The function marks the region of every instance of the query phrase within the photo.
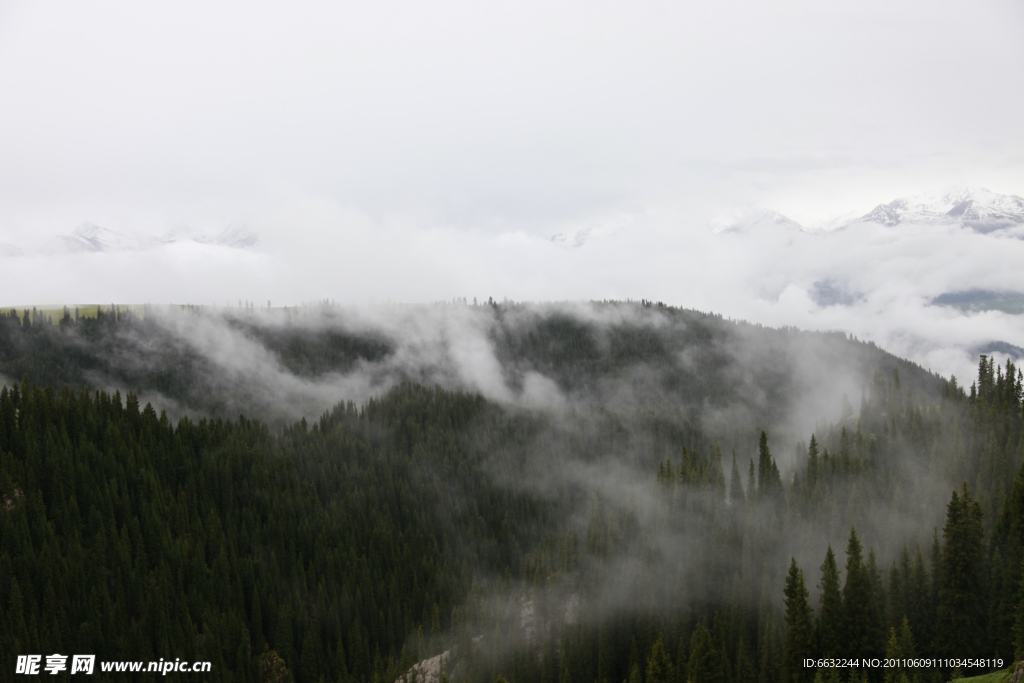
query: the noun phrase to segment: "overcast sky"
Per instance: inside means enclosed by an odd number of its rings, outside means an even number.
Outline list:
[[[260,236],[260,246],[244,251],[185,244],[142,253],[4,258],[3,304],[96,300],[221,302],[241,298],[288,303],[314,298],[427,300],[464,296],[538,299],[647,297],[775,324],[842,327],[928,361],[952,337],[967,337],[981,323],[922,305],[943,290],[983,286],[1020,290],[1021,239],[987,240],[975,235],[872,232],[829,242],[775,235],[746,240],[710,234],[709,221],[737,207],[772,207],[806,223],[953,183],[1024,195],[1024,4],[1016,0],[868,0],[851,4],[809,0],[686,2],[295,2],[0,2],[0,242],[27,244],[90,223],[127,233],[248,229]],[[799,298],[822,278],[837,278],[861,297],[854,306],[821,308]],[[1021,324],[1009,317],[984,334],[1021,345]],[[548,243],[547,236],[585,229],[593,233],[578,250]]]

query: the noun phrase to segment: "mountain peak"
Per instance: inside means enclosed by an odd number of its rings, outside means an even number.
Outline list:
[[[76,252],[108,252],[137,250],[162,246],[181,241],[180,237],[204,244],[235,248],[246,248],[254,246],[259,242],[257,236],[243,227],[229,227],[214,235],[199,234],[187,232],[183,235],[168,233],[160,237],[142,236],[131,234],[127,235],[86,221],[73,230],[70,234],[57,236],[65,250]]]
[[[121,233],[87,222],[78,226],[70,235],[61,235],[60,237],[66,247],[73,251],[86,252],[96,252],[115,251],[138,248],[143,245],[138,238],[125,235]]]
[[[715,233],[743,233],[761,231],[767,229],[790,229],[801,230],[805,229],[798,222],[775,210],[757,210],[738,219],[724,221],[720,220],[711,224]]]
[[[1024,223],[1024,199],[1015,195],[1002,195],[983,188],[973,188],[962,186],[952,186],[937,190],[923,193],[906,198],[898,198],[886,204],[880,204],[859,219],[865,222],[873,222],[888,226],[893,226],[904,223],[947,224],[960,224],[984,233],[1013,225]]]

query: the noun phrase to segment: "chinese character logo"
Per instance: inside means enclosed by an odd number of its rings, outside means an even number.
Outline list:
[[[71,674],[81,673],[93,675],[95,660],[95,655],[73,655],[72,662]]]
[[[39,671],[39,667],[42,657],[41,655],[18,655],[16,665],[16,674],[38,675]]]

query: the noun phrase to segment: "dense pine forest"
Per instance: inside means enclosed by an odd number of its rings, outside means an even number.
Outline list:
[[[95,653],[100,660],[188,659],[212,662],[212,680],[390,682],[400,680],[617,683],[856,681],[926,683],[1005,667],[1024,656],[1024,382],[1014,363],[982,357],[968,387],[844,335],[770,329],[648,302],[557,306],[453,303],[371,315],[325,305],[315,310],[129,313],[114,307],[87,318],[70,309],[57,323],[26,310],[0,315],[0,320],[0,556],[0,680],[14,680],[16,654]],[[933,659],[930,666],[874,667],[866,661]],[[855,667],[805,666],[805,660],[856,660]]]

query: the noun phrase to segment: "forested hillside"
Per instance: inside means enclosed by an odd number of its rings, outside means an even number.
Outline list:
[[[17,382],[25,373],[41,385],[129,390],[174,414],[234,418],[241,413],[258,416],[275,427],[316,416],[342,398],[363,402],[401,381],[477,391],[494,400],[545,406],[569,404],[618,412],[663,411],[703,427],[726,447],[748,447],[764,427],[785,431],[789,442],[808,433],[817,420],[840,418],[843,395],[854,406],[876,371],[899,370],[903,386],[920,397],[938,397],[943,380],[921,367],[841,333],[818,333],[766,328],[709,314],[651,303],[532,304],[460,302],[425,306],[385,306],[368,310],[325,305],[277,310],[142,307],[142,312],[111,306],[88,318],[69,308],[57,322],[27,309],[0,314],[0,376]]]
[[[443,670],[453,681],[648,682],[868,680],[947,681],[956,663],[900,670],[807,668],[803,658],[959,657],[1012,660],[1024,653],[1024,440],[1021,372],[983,357],[969,390],[847,336],[772,330],[643,302],[572,309],[488,304],[354,322],[342,311],[223,316],[192,312],[169,317],[109,313],[52,324],[11,313],[0,319],[0,373],[13,378],[0,393],[0,647],[0,680],[12,680],[16,653],[95,652],[100,659],[152,660],[164,657],[212,661],[212,679],[257,681],[283,669],[294,681],[393,681],[419,661],[447,652]],[[345,389],[321,410],[294,421],[285,418]]]
[[[155,659],[167,655],[211,661],[223,678],[254,679],[257,657],[269,643],[302,680],[369,680],[386,672],[393,678],[417,649],[409,637],[421,628],[427,637],[440,637],[476,570],[523,572],[522,551],[539,543],[541,530],[556,507],[492,485],[478,466],[483,454],[529,436],[530,428],[473,396],[404,385],[366,406],[340,405],[310,426],[304,421],[273,435],[259,421],[183,420],[174,426],[148,406],[141,410],[134,395],[78,394],[23,384],[0,393],[2,467],[0,471],[0,600],[6,606],[0,648],[5,652],[94,652],[103,659]]]

